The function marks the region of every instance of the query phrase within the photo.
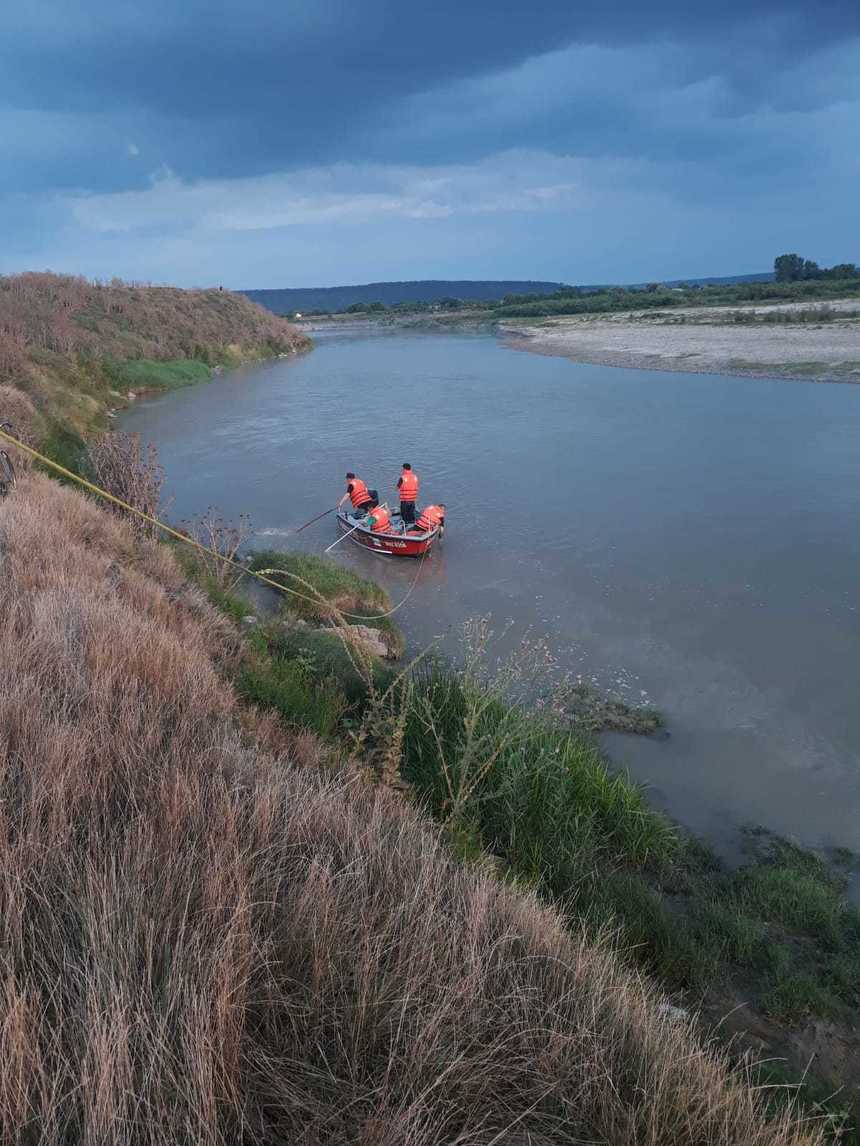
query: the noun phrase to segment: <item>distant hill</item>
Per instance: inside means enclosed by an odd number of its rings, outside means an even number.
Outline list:
[[[253,301],[280,315],[302,312],[337,312],[356,304],[380,302],[388,306],[400,303],[436,302],[448,298],[482,301],[498,300],[509,294],[549,294],[563,288],[566,284],[546,281],[444,280],[421,280],[423,281],[383,282],[346,286],[249,290],[241,292]]]
[[[335,313],[360,304],[383,303],[386,307],[404,303],[432,303],[452,298],[468,301],[497,301],[508,295],[549,295],[561,290],[599,290],[616,284],[581,284],[576,289],[565,283],[534,280],[417,280],[397,282],[380,282],[345,286],[246,290],[239,292],[277,315],[291,315],[297,312],[320,313]],[[774,281],[773,271],[757,274],[665,280],[664,285],[672,287],[680,284],[711,285]],[[645,283],[624,285],[645,287]]]

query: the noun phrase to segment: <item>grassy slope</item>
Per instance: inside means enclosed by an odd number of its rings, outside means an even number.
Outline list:
[[[767,835],[750,836],[749,859],[739,871],[728,871],[696,841],[678,834],[622,776],[610,776],[591,737],[558,730],[545,720],[513,706],[474,675],[427,663],[412,675],[408,697],[401,688],[394,713],[373,703],[370,690],[336,636],[291,628],[277,622],[254,629],[253,641],[265,655],[251,678],[240,676],[239,689],[257,703],[275,707],[294,727],[310,727],[338,742],[346,729],[358,727],[366,756],[380,760],[376,771],[405,780],[465,858],[491,854],[499,871],[536,889],[596,935],[607,925],[618,929],[628,956],[729,1035],[752,1031],[763,1054],[788,1060],[781,1074],[771,1065],[765,1076],[795,1083],[804,1075],[803,1100],[816,1103],[838,1091],[826,1108],[835,1115],[852,1107],[851,1032],[860,1009],[860,914],[844,902],[844,870]],[[339,594],[353,608],[377,609],[384,602],[377,591],[334,563],[267,551],[254,565],[298,569],[331,600]],[[824,1019],[832,1054],[817,1033],[818,1059],[810,1065],[807,1047]],[[374,686],[380,695],[395,674],[381,669]],[[286,613],[306,615],[306,605],[286,599]],[[247,612],[247,606],[234,601],[234,616]],[[389,746],[395,742],[399,756],[393,763]],[[856,1123],[860,1105],[848,1115]]]
[[[241,295],[218,290],[190,290],[122,284],[93,284],[82,279],[48,274],[30,274],[0,278],[0,385],[10,385],[28,395],[45,424],[48,439],[83,433],[103,423],[108,408],[118,405],[129,390],[183,384],[206,377],[210,368],[302,349],[308,342],[294,327]]]
[[[244,653],[218,616],[185,582],[167,548],[136,541],[123,525],[72,491],[30,474],[0,507],[0,620],[5,660],[0,682],[0,950],[5,980],[0,1002],[0,1116],[4,1141],[77,1142],[280,1142],[419,1146],[573,1142],[775,1145],[817,1142],[815,1132],[761,1120],[761,1096],[659,1007],[659,998],[601,944],[572,934],[535,897],[453,862],[430,826],[389,792],[325,765],[331,754],[308,735],[291,735],[271,717],[243,709],[224,677],[240,669]]]
[[[540,891],[595,934],[608,925],[617,930],[628,958],[658,979],[727,1036],[739,1036],[772,1062],[763,1073],[772,1081],[795,1083],[805,1076],[801,1097],[807,1104],[822,1103],[838,1123],[844,1110],[851,1125],[857,1122],[860,1106],[851,1100],[858,1073],[852,1064],[853,1029],[860,1006],[860,914],[845,903],[845,855],[832,864],[763,833],[750,834],[748,861],[737,871],[726,870],[701,844],[674,831],[624,778],[610,775],[590,736],[556,731],[543,720],[511,706],[443,666],[427,665],[412,676],[405,729],[394,770],[448,830],[449,839],[464,858],[492,854],[497,870]],[[250,694],[257,703],[272,705],[296,727],[310,726],[341,742],[345,728],[360,726],[364,749],[383,758],[377,772],[393,768],[388,751],[399,722],[369,703],[367,686],[334,635],[286,629],[278,623],[254,629],[254,639],[267,653]],[[492,757],[492,765],[474,786],[461,762],[469,757],[476,772]],[[395,674],[382,668],[375,684],[381,694]],[[345,572],[333,567],[321,583],[335,583]],[[817,1043],[817,1060],[809,1064],[809,1041]],[[237,617],[249,608],[237,601],[232,608]]]

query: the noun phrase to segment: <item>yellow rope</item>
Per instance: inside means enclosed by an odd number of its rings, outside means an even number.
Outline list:
[[[263,571],[252,571],[242,564],[203,544],[128,503],[42,454],[0,428],[0,438],[29,455],[54,471],[163,531],[177,540],[213,557],[238,570],[281,592],[309,602],[318,608],[322,605],[328,605],[332,612],[347,618],[362,621],[386,619],[400,609],[410,597],[420,574],[426,552],[422,556],[416,575],[405,597],[393,608],[379,615],[354,614],[337,609],[323,598],[318,599],[299,592],[269,578],[266,574],[275,573],[301,580],[299,576],[287,570],[267,569]]]

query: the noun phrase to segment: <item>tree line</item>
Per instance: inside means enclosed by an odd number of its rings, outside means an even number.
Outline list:
[[[826,279],[844,280],[858,277],[858,269],[854,263],[840,263],[829,268],[821,267],[815,261],[804,258],[796,253],[787,253],[779,256],[774,260],[774,273],[776,282],[791,282]]]

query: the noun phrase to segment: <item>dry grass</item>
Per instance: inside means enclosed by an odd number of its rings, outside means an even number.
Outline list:
[[[26,444],[35,447],[40,446],[45,434],[45,425],[44,420],[26,394],[12,386],[0,384],[0,424],[11,423],[13,434]],[[20,468],[25,468],[29,463],[29,457],[18,449],[15,453],[15,464]],[[13,448],[4,444],[4,448]]]
[[[209,365],[228,365],[295,351],[308,345],[308,339],[284,319],[251,302],[247,297],[218,289],[190,290],[134,284],[90,282],[82,278],[45,273],[0,276],[0,381],[27,393],[52,430],[55,419],[67,432],[86,433],[118,399],[118,391],[176,383],[177,372],[188,380],[194,371],[177,369],[191,360]]]
[[[160,465],[154,444],[143,445],[139,434],[116,431],[94,436],[88,444],[87,453],[93,481],[104,490],[151,518],[158,518],[161,511],[161,496],[164,479],[164,470]],[[106,507],[123,517],[137,534],[153,537],[159,532],[152,524],[112,503],[106,503]]]
[[[90,354],[119,360],[145,358],[164,360],[199,356],[198,351],[235,347],[255,348],[267,340],[274,349],[288,350],[301,340],[296,329],[280,317],[251,302],[246,296],[218,290],[190,290],[125,283],[117,279],[109,283],[91,282],[82,278],[45,273],[30,273],[0,278],[0,375],[14,375],[33,351]]]
[[[0,1136],[7,1143],[288,1143],[402,1146],[579,1143],[798,1145],[818,1142],[813,1132],[762,1120],[759,1097],[686,1027],[661,1016],[653,990],[618,964],[610,949],[569,935],[558,917],[525,895],[453,862],[434,831],[388,791],[312,766],[318,754],[307,737],[296,743],[257,722],[276,759],[251,746],[216,664],[227,632],[183,581],[168,551],[134,537],[124,523],[41,476],[27,475],[0,510]]]

